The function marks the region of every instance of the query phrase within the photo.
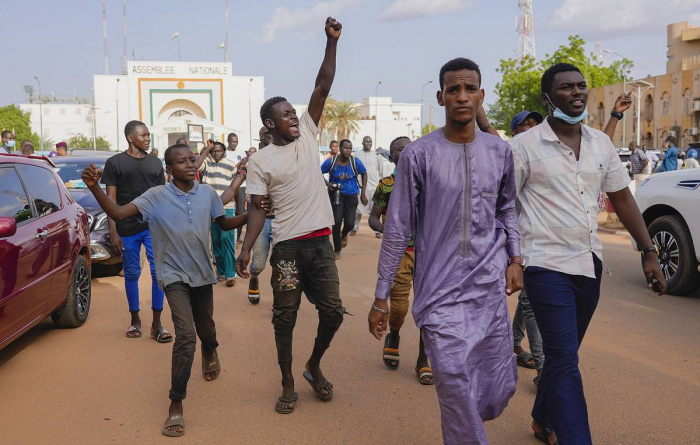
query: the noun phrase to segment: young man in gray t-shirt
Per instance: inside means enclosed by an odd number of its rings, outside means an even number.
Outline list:
[[[261,108],[261,119],[275,141],[263,150],[250,157],[248,164],[247,191],[252,197],[250,222],[237,263],[237,273],[244,278],[251,276],[247,270],[253,245],[264,225],[266,214],[261,205],[262,197],[269,194],[275,206],[275,219],[272,223],[273,252],[271,257],[273,298],[273,321],[283,389],[274,409],[281,414],[290,414],[294,409],[298,395],[294,391],[294,379],[292,375],[292,335],[303,292],[316,307],[319,315],[318,331],[313,351],[306,365],[304,377],[311,385],[317,397],[327,401],[333,397],[332,384],[325,379],[320,367],[320,361],[342,322],[345,311],[339,296],[339,281],[334,252],[329,239],[334,219],[324,180],[321,173],[317,142],[318,124],[335,75],[337,42],[341,32],[342,24],[329,17],[325,25],[327,42],[324,59],[318,74],[307,112],[298,118],[294,107],[283,97],[274,97],[265,102]]]
[[[187,145],[176,145],[167,149],[164,156],[167,172],[174,178],[169,184],[151,188],[128,204],[120,206],[106,196],[97,183],[103,172],[92,165],[83,171],[82,178],[108,216],[116,221],[134,217],[148,222],[154,243],[155,268],[158,284],[165,292],[172,314],[176,337],[172,358],[172,385],[169,394],[171,401],[168,418],[161,432],[167,436],[183,436],[185,428],[182,402],[186,396],[186,390],[194,358],[197,335],[202,340],[202,372],[205,379],[211,381],[217,378],[221,370],[217,350],[216,330],[213,318],[213,286],[217,281],[209,255],[209,238],[212,219],[223,231],[229,231],[246,224],[247,214],[227,218],[223,203],[231,201],[243,179],[235,178],[228,189],[220,197],[210,185],[196,182],[197,163],[192,151]]]

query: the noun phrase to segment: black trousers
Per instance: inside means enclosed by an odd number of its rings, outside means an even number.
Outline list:
[[[330,190],[329,194],[334,214],[334,225],[332,230],[333,236],[333,245],[336,253],[341,252],[341,239],[346,236],[352,231],[354,227],[356,210],[358,205],[358,195],[354,194],[340,194],[339,205],[335,205],[335,192]],[[341,223],[343,226],[341,231]]]
[[[308,239],[283,241],[274,246],[270,261],[272,268],[271,284],[273,291],[273,321],[279,364],[292,363],[292,345],[293,333],[301,300],[302,291],[308,299],[317,309],[319,320],[314,348],[314,352],[323,352],[329,347],[334,335],[342,323],[345,312],[339,293],[339,278],[334,254],[328,237],[317,237]]]
[[[180,401],[185,399],[187,384],[189,380],[194,359],[197,339],[198,335],[202,343],[202,349],[207,352],[213,352],[218,347],[215,324],[213,318],[213,285],[208,285],[197,287],[192,287],[182,282],[168,284],[164,289],[171,311],[175,334],[175,340],[173,348],[172,359],[171,389],[169,395],[170,400]]]

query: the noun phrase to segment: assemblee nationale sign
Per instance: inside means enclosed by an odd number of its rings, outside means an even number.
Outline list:
[[[180,77],[195,76],[231,76],[231,63],[199,63],[195,62],[191,63],[145,62],[129,62],[129,73],[137,75],[180,76]]]

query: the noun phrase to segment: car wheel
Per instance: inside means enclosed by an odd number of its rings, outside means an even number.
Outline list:
[[[661,269],[666,281],[669,295],[688,295],[700,287],[700,272],[698,272],[698,264],[689,230],[681,217],[676,215],[668,215],[655,219],[649,227],[650,236],[653,242],[659,249],[659,258]]]
[[[88,316],[91,300],[91,278],[90,269],[84,257],[78,256],[75,264],[73,270],[67,293],[66,303],[60,310],[52,314],[52,319],[56,326],[62,328],[73,328],[81,326],[84,323]]]

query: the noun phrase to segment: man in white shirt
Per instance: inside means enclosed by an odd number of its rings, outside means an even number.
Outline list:
[[[383,157],[377,155],[377,153],[371,150],[372,144],[372,139],[368,136],[364,136],[362,144],[362,149],[354,154],[355,158],[360,160],[367,170],[367,191],[362,190],[367,196],[375,190],[380,180],[384,177],[383,164]],[[373,204],[371,201],[367,200],[367,203],[358,203],[354,228],[349,234],[353,237],[359,229],[360,222],[363,215],[370,215]],[[377,239],[382,237],[382,232],[374,232]]]
[[[532,428],[539,439],[549,443],[592,444],[582,380],[578,366],[578,350],[599,300],[602,271],[602,244],[597,234],[597,200],[600,189],[606,192],[618,216],[643,252],[643,268],[649,287],[662,294],[666,288],[655,247],[652,243],[641,215],[628,186],[630,179],[607,134],[581,124],[586,115],[588,92],[587,83],[576,66],[561,63],[552,66],[542,75],[541,98],[552,114],[543,123],[512,139],[518,197],[521,207],[519,222],[526,269],[524,279],[525,287],[543,339],[543,347],[546,358],[532,414],[533,420]]]

